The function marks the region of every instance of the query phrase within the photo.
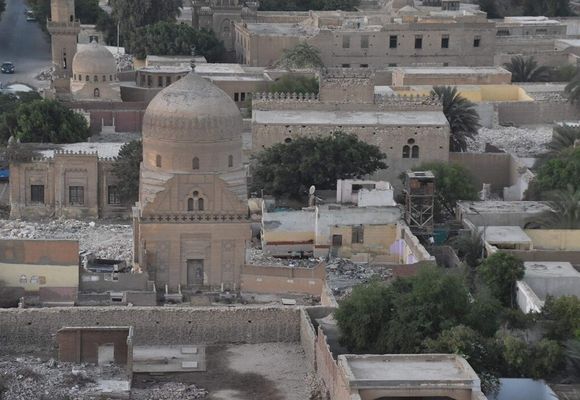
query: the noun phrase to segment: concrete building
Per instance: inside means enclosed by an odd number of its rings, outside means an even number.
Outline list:
[[[485,12],[463,10],[419,12],[415,9],[407,16],[402,8],[397,15],[320,11],[312,12],[300,22],[281,22],[235,23],[235,48],[238,61],[253,66],[271,66],[279,59],[285,49],[291,48],[302,40],[318,48],[325,67],[362,68],[380,69],[385,67],[422,65],[445,66],[483,66],[492,65],[495,52],[495,24],[487,20]]]
[[[436,68],[420,67],[398,67],[393,70],[392,77],[392,87],[399,87],[417,85],[442,86],[447,85],[455,86],[460,85],[488,85],[511,84],[511,73],[502,67],[440,67]]]
[[[38,297],[39,304],[54,305],[74,305],[76,300],[79,282],[79,246],[78,241],[68,240],[40,240],[2,239],[0,243],[0,280],[6,288],[18,290],[19,297]]]
[[[252,128],[251,151],[254,153],[277,143],[289,142],[299,136],[309,136],[326,135],[336,131],[341,131],[357,135],[360,140],[378,146],[387,156],[386,163],[389,169],[378,171],[373,178],[397,183],[401,173],[422,163],[432,161],[449,161],[449,125],[442,111],[441,105],[432,98],[424,97],[419,98],[374,96],[374,76],[369,71],[351,70],[329,70],[320,77],[320,96],[294,96],[290,94],[258,94],[252,103]]]
[[[73,99],[82,101],[87,100],[121,101],[120,91],[117,79],[117,65],[113,54],[104,46],[93,40],[90,44],[79,46],[79,50],[75,55],[73,59],[73,74],[70,83],[70,89]]]
[[[134,210],[134,230],[135,260],[159,287],[168,286],[171,290],[209,287],[235,290],[239,285],[241,268],[245,261],[245,247],[251,235],[247,202],[246,172],[242,164],[242,118],[234,102],[220,89],[193,71],[175,83],[164,89],[150,102],[145,113],[143,127],[143,162],[141,168],[139,201]]]
[[[393,188],[389,182],[381,181],[355,180],[341,180],[337,180],[336,201],[338,204],[351,203],[359,207],[374,206],[396,206],[394,199],[394,192]]]
[[[533,201],[459,201],[457,204],[457,218],[465,224],[469,225],[482,227],[487,226],[518,226],[524,228],[528,224],[536,220],[545,213],[552,209],[546,203]]]

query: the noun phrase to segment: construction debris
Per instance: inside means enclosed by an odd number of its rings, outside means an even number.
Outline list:
[[[323,262],[324,258],[306,257],[298,257],[282,258],[270,256],[264,253],[261,249],[254,247],[247,249],[247,260],[249,264],[268,266],[283,266],[301,268],[313,268]]]
[[[504,127],[500,126],[492,129],[485,128],[481,128],[474,141],[468,142],[468,150],[474,152],[483,152],[486,143],[492,144],[505,152],[514,154],[520,157],[534,157],[542,153],[546,152],[546,144],[551,141],[553,129],[551,125],[533,125],[535,126],[509,127]]]
[[[365,263],[363,264],[354,263],[347,259],[336,258],[328,262],[326,268],[328,285],[337,299],[339,299],[349,294],[354,286],[368,282],[372,279],[388,280],[393,278],[393,273],[391,268],[387,265],[373,265]]]
[[[132,397],[144,400],[184,400],[205,399],[208,393],[207,391],[191,384],[189,385],[181,383],[169,382],[156,387],[150,387],[146,389],[136,389],[132,390]]]

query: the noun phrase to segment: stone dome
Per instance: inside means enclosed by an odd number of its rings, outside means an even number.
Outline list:
[[[94,41],[87,46],[83,46],[81,50],[76,53],[73,59],[73,73],[85,75],[107,75],[116,74],[116,62],[112,53],[105,47]]]
[[[228,95],[212,83],[194,72],[191,72],[157,94],[149,104],[144,114],[142,132],[144,148],[144,162],[147,167],[174,172],[192,172],[192,156],[199,159],[199,172],[222,172],[232,167],[241,165],[241,141],[242,119],[239,109]]]

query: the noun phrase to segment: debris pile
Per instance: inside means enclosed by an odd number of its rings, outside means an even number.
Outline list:
[[[150,387],[146,389],[136,389],[132,391],[132,395],[142,400],[186,400],[205,399],[208,393],[207,391],[191,384],[187,385],[187,384],[173,382],[169,382],[156,387]]]
[[[538,126],[514,127],[498,127],[491,129],[485,128],[481,128],[474,141],[468,142],[468,150],[474,152],[483,152],[486,143],[490,143],[508,153],[514,154],[520,157],[534,157],[542,153],[546,152],[546,144],[552,140],[552,125],[536,125]]]
[[[128,224],[101,220],[97,222],[65,219],[53,219],[55,220],[34,222],[18,220],[0,220],[0,238],[7,239],[66,239],[79,240],[80,251],[89,251],[99,258],[123,260],[130,261],[132,257],[132,227]]]
[[[134,66],[133,60],[133,56],[129,54],[117,54],[115,51],[114,55],[117,63],[117,71],[121,72],[133,70]]]
[[[373,265],[365,263],[361,264],[355,263],[347,259],[336,258],[328,262],[326,267],[327,275],[327,281],[329,286],[337,298],[343,297],[349,294],[352,289],[352,287],[362,283],[366,283],[375,278],[382,280],[387,280],[393,277],[392,269],[384,265]]]
[[[52,80],[53,75],[54,71],[54,67],[51,67],[44,69],[34,78],[41,81],[47,81]]]
[[[308,258],[299,257],[285,258],[274,257],[266,254],[259,248],[252,247],[247,249],[247,260],[249,264],[269,266],[283,266],[305,268],[313,268],[325,260],[322,258],[316,258],[312,257]]]

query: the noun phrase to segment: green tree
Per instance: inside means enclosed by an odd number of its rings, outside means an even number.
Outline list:
[[[119,193],[121,200],[125,203],[131,203],[137,201],[139,192],[140,165],[142,161],[143,157],[142,142],[139,140],[135,140],[124,144],[121,148],[113,166],[113,173],[119,181],[118,185]]]
[[[491,19],[497,19],[502,18],[502,16],[498,10],[496,0],[479,0],[479,5],[481,10],[487,13],[487,17]]]
[[[553,128],[553,132],[552,139],[547,145],[548,150],[550,155],[555,155],[559,154],[563,150],[573,147],[576,141],[580,141],[580,127],[565,124],[563,125],[558,125]]]
[[[284,50],[283,54],[276,64],[279,67],[292,69],[315,68],[320,68],[324,66],[323,62],[320,56],[320,50],[306,42],[302,41],[292,48]]]
[[[445,220],[449,216],[454,216],[457,201],[462,200],[478,200],[478,193],[473,183],[473,179],[467,170],[458,164],[454,164],[438,162],[424,163],[413,169],[416,171],[432,171],[435,177],[435,208],[434,212],[436,221],[440,222]]]
[[[504,64],[505,68],[512,73],[512,82],[544,82],[549,80],[550,76],[550,69],[545,66],[539,66],[533,57],[525,58],[521,56],[516,56],[511,58],[509,63]]]
[[[467,151],[467,143],[468,139],[472,139],[477,135],[478,130],[481,126],[479,116],[475,108],[475,104],[459,95],[456,87],[444,86],[438,86],[433,88],[432,95],[440,100],[443,106],[443,112],[450,125],[450,151],[463,152]]]
[[[5,144],[11,136],[16,136],[17,128],[17,116],[16,111],[19,105],[25,103],[40,99],[38,92],[27,92],[25,93],[21,93],[17,95],[13,94],[0,94],[0,144]]]
[[[489,287],[491,294],[499,300],[506,307],[514,307],[515,286],[517,281],[523,278],[525,271],[523,262],[518,258],[506,253],[498,252],[487,258],[478,268],[478,273],[485,284]]]
[[[478,231],[473,231],[468,234],[459,235],[450,240],[450,244],[456,251],[461,260],[468,266],[468,274],[467,278],[470,289],[475,289],[475,275],[477,266],[480,264],[483,256],[483,242],[481,233]]]
[[[575,296],[563,296],[558,298],[548,297],[542,311],[542,317],[547,329],[547,336],[552,339],[560,341],[564,341],[575,337],[580,338],[580,299]]]
[[[536,16],[559,17],[567,16],[571,16],[575,15],[570,8],[570,0],[524,0],[524,15]]]
[[[574,77],[577,74],[578,70],[577,66],[568,64],[553,68],[551,72],[551,76],[550,81],[553,82],[570,82]]]
[[[149,54],[160,55],[190,55],[193,47],[195,47],[196,52],[206,57],[209,62],[216,62],[222,59],[225,52],[225,48],[223,44],[215,35],[213,31],[209,31],[204,29],[196,30],[185,24],[179,24],[164,21],[136,29],[137,33],[131,36],[125,42],[126,46],[132,49],[133,54],[138,58],[143,59]]]
[[[465,316],[464,323],[478,332],[485,337],[493,337],[500,327],[505,310],[499,300],[495,298],[483,288],[479,288],[477,292],[474,290],[471,292],[475,294],[467,315]]]
[[[289,75],[284,75],[273,83],[270,89],[271,92],[286,93],[301,93],[306,94],[311,93],[318,94],[319,90],[319,86],[318,81],[315,77],[297,76]]]
[[[562,151],[556,156],[542,163],[536,172],[536,176],[531,182],[526,195],[529,199],[540,199],[549,196],[549,192],[560,190],[568,190],[568,186],[571,186],[573,190],[577,190],[580,186],[580,148],[570,148]]]
[[[505,361],[504,370],[504,376],[511,377],[523,377],[535,379],[546,379],[551,377],[558,373],[563,362],[563,352],[561,346],[555,341],[547,339],[542,339],[536,343],[531,344],[522,339],[510,335],[506,335],[503,340],[503,357]]]
[[[120,22],[120,32],[124,40],[125,45],[130,53],[134,53],[134,49],[131,46],[139,42],[139,36],[143,32],[137,32],[137,28],[155,24],[162,21],[169,22],[175,22],[180,13],[180,8],[183,4],[182,0],[110,0],[110,4],[112,8],[112,16],[115,22]]]
[[[543,228],[560,229],[580,229],[580,189],[574,189],[570,184],[566,190],[549,192],[546,196],[546,198],[550,199],[549,204],[552,210],[546,213],[539,218],[538,222]]]
[[[386,155],[376,146],[368,144],[358,139],[356,135],[339,132],[335,132],[328,135],[313,137],[304,137],[288,138],[286,143],[280,143],[262,151],[253,158],[251,166],[253,179],[253,191],[260,191],[277,196],[288,196],[298,199],[304,196],[309,186],[314,185],[319,189],[331,189],[336,187],[336,179],[342,179],[361,178],[378,170],[387,168],[384,162]]]

